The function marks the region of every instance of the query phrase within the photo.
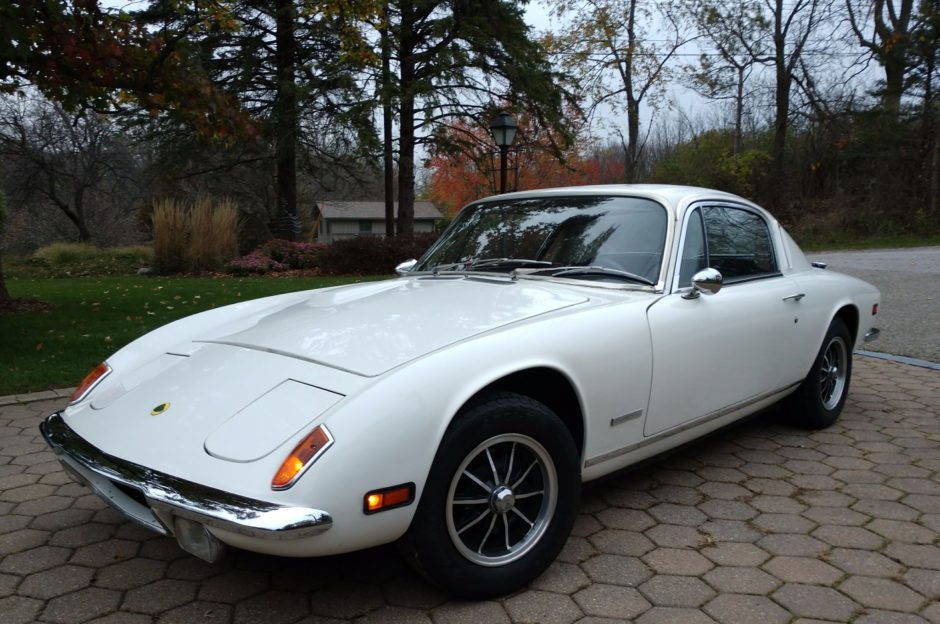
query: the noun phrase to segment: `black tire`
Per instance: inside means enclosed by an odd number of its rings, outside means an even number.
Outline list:
[[[576,516],[580,493],[580,457],[568,430],[556,415],[543,404],[520,394],[502,392],[487,394],[466,407],[447,430],[436,455],[414,519],[402,545],[409,562],[430,581],[451,592],[469,598],[486,598],[505,594],[527,585],[551,564],[567,540]]]
[[[791,421],[798,426],[811,429],[820,429],[832,425],[838,418],[841,413],[848,395],[851,376],[853,341],[845,322],[836,317],[832,322],[810,371],[806,378],[790,398],[789,403]]]

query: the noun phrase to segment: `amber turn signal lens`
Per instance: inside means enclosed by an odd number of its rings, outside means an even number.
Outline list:
[[[326,428],[322,425],[317,427],[297,445],[284,461],[272,480],[272,489],[279,490],[288,489],[310,463],[332,444],[333,440]]]
[[[385,510],[410,504],[414,499],[415,487],[414,482],[373,491],[366,494],[364,500],[364,513],[370,514]]]
[[[111,369],[107,363],[102,362],[91,371],[86,376],[80,383],[69,397],[69,406],[77,403],[84,399],[99,382],[111,372]]]
[[[879,304],[875,303],[877,304],[873,304],[872,309],[872,316],[874,316],[878,314],[879,310]]]

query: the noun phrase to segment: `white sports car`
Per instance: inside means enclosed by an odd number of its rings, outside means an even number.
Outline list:
[[[123,348],[89,374],[64,409],[42,423],[42,434],[69,472],[130,518],[177,540],[185,551],[213,561],[226,545],[276,555],[305,557],[348,552],[399,540],[412,563],[431,580],[458,594],[480,597],[509,592],[528,583],[552,562],[567,538],[577,511],[581,484],[706,434],[786,397],[794,423],[823,428],[839,417],[849,389],[853,344],[875,338],[879,292],[867,283],[812,265],[770,213],[739,197],[702,188],[618,185],[553,189],[491,197],[466,206],[423,259],[402,264],[397,279],[275,296],[201,313],[160,328]]]

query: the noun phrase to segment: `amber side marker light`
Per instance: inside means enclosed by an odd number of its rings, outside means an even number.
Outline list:
[[[112,370],[106,362],[102,362],[89,372],[72,393],[69,398],[68,404],[73,405],[81,401],[106,377],[110,374]]]
[[[293,450],[285,459],[273,478],[271,487],[275,490],[283,490],[292,486],[309,466],[333,443],[333,438],[325,426],[320,425],[308,434]]]
[[[399,485],[371,491],[365,495],[363,509],[364,513],[368,515],[394,508],[406,506],[414,501],[415,491],[415,483],[407,483]]]
[[[875,303],[877,304],[873,304],[872,309],[872,316],[874,316],[878,314],[879,310],[879,304]]]

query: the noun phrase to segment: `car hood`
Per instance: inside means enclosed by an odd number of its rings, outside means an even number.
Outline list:
[[[195,340],[262,350],[307,360],[363,376],[375,376],[442,347],[500,327],[554,311],[588,302],[589,298],[575,290],[527,281],[512,281],[504,277],[446,276],[427,276],[364,284],[324,291],[313,291],[304,299],[219,326]]]

